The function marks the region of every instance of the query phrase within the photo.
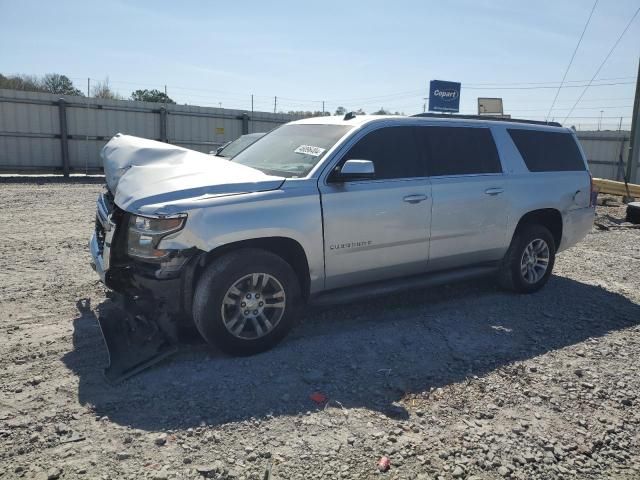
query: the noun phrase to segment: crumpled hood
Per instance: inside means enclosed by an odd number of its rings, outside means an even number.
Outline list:
[[[101,153],[107,186],[114,195],[116,204],[126,211],[144,213],[162,213],[171,203],[186,199],[272,190],[279,188],[284,181],[283,177],[267,175],[258,170],[217,157],[173,145],[128,135],[116,134],[104,147]]]

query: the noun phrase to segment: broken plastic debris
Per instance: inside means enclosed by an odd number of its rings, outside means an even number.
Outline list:
[[[320,392],[315,392],[310,395],[310,399],[319,405],[326,403],[328,401],[328,397],[322,393]]]
[[[384,472],[388,471],[390,468],[391,464],[390,459],[386,456],[382,456],[384,457],[381,457],[377,465],[379,471]]]

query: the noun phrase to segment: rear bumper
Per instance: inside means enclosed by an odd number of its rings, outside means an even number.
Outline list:
[[[561,244],[557,251],[561,251],[573,246],[582,240],[591,230],[593,226],[595,218],[595,208],[589,207],[585,208],[571,210],[563,214],[563,231]]]

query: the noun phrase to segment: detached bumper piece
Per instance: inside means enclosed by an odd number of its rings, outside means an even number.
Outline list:
[[[142,301],[115,295],[113,308],[106,309],[99,317],[99,325],[109,354],[109,363],[104,372],[104,376],[109,383],[115,384],[123,381],[170,356],[178,351],[177,336],[166,313],[157,313]]]

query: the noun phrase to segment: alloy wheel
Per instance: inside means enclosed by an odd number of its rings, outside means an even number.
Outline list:
[[[284,288],[277,278],[267,273],[253,273],[244,276],[232,284],[223,298],[221,309],[222,319],[227,330],[236,337],[245,340],[254,340],[265,336],[275,329],[282,318],[285,311],[286,301],[286,294]]]

